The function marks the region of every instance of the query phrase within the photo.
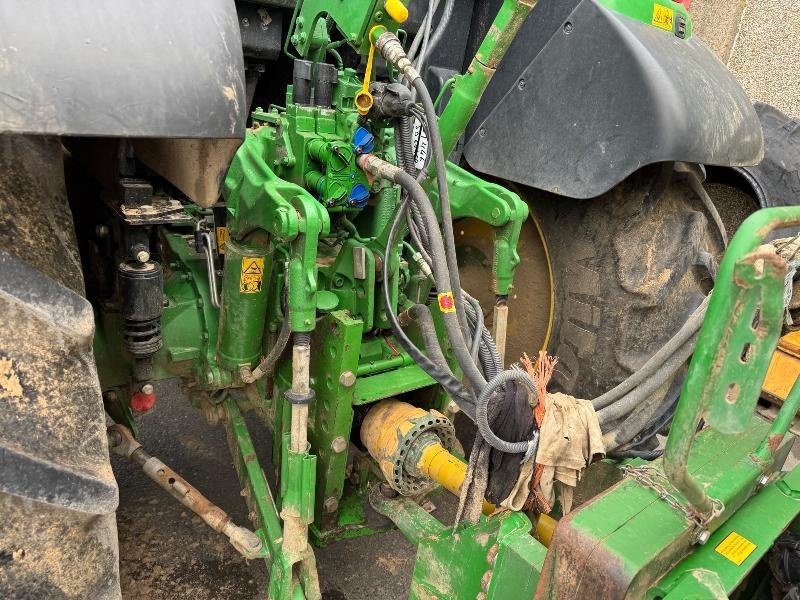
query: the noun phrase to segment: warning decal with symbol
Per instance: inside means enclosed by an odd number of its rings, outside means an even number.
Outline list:
[[[243,257],[242,260],[240,282],[240,293],[258,293],[262,290],[264,266],[264,257]]]

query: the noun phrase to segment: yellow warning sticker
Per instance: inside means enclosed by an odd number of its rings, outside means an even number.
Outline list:
[[[674,27],[674,10],[665,6],[655,3],[653,6],[653,11],[651,23],[654,26],[669,31],[673,31]]]
[[[251,294],[259,293],[262,290],[264,266],[264,257],[243,257],[242,260],[240,282],[240,292]]]
[[[738,566],[740,566],[756,548],[757,546],[736,532],[731,532],[714,550]]]
[[[227,240],[229,236],[229,232],[227,227],[217,227],[216,230],[217,247],[220,254],[225,254],[225,245]]]

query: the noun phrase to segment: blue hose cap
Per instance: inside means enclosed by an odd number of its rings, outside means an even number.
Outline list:
[[[370,196],[370,192],[366,186],[360,183],[358,183],[351,189],[349,201],[349,205],[359,208],[363,208],[366,204]]]
[[[374,137],[368,130],[360,126],[355,132],[353,136],[353,144],[356,154],[364,154],[372,152],[375,144]]]

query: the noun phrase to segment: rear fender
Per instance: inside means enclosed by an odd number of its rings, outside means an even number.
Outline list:
[[[697,37],[682,39],[676,34],[612,11],[597,0],[556,0],[562,11],[535,9],[509,51],[514,60],[500,67],[467,131],[464,155],[471,167],[479,172],[575,198],[591,198],[605,192],[644,165],[666,160],[729,166],[753,165],[761,160],[763,144],[760,124],[752,105],[734,77]],[[550,36],[546,43],[536,42],[534,34]]]

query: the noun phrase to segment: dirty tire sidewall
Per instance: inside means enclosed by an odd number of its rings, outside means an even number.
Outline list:
[[[680,328],[713,285],[709,271],[722,250],[720,236],[690,184],[691,173],[674,171],[672,163],[645,167],[602,196],[587,200],[574,200],[549,194],[538,194],[532,205],[540,219],[553,264],[555,315],[548,351],[560,360],[553,377],[555,386],[568,393],[584,398],[593,398],[612,388],[638,368]]]

